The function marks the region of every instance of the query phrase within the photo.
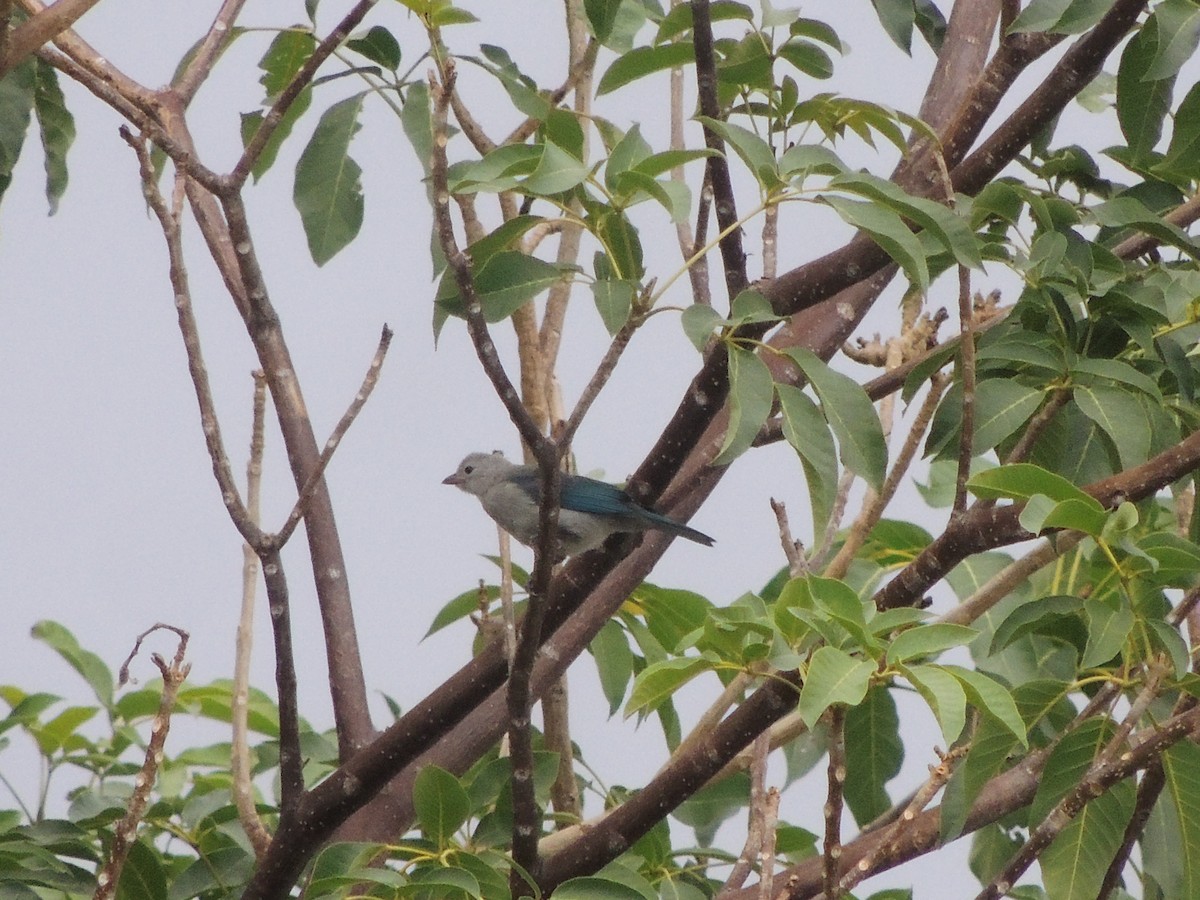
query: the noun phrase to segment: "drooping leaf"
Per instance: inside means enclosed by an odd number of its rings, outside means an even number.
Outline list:
[[[681,687],[697,675],[712,668],[713,663],[704,657],[675,657],[651,664],[636,677],[632,691],[626,704],[625,713],[627,717],[635,713],[649,713],[669,698]]]
[[[729,463],[750,447],[769,415],[774,396],[774,387],[770,371],[762,360],[753,352],[741,347],[729,347],[730,409],[729,423],[720,452],[714,461],[715,466]]]
[[[36,60],[28,58],[17,65],[0,80],[0,199],[12,181],[12,173],[22,150],[30,121],[35,99],[37,79]]]
[[[376,24],[360,36],[353,37],[347,41],[346,47],[391,71],[397,70],[401,61],[401,48],[395,36],[386,28]]]
[[[602,96],[650,74],[694,62],[694,46],[688,41],[671,43],[653,47],[637,47],[617,58],[602,75],[596,89],[597,96]]]
[[[775,386],[779,398],[784,436],[799,456],[808,487],[812,516],[814,536],[823,534],[828,523],[836,496],[838,476],[836,450],[829,427],[816,404],[800,388],[780,383]]]
[[[36,85],[34,99],[34,110],[38,124],[45,158],[46,193],[50,214],[55,212],[68,184],[67,154],[75,138],[75,126],[73,117],[66,105],[65,98],[58,83],[57,71],[48,63],[38,58],[36,62]]]
[[[821,199],[838,213],[847,223],[869,235],[904,271],[906,275],[915,286],[922,290],[928,287],[930,280],[929,270],[920,240],[911,231],[898,214],[879,204],[851,200],[835,195],[822,195]]]
[[[802,348],[791,348],[787,353],[802,371],[820,399],[822,411],[838,441],[839,458],[846,467],[863,478],[875,489],[881,489],[887,464],[887,450],[878,416],[873,405],[860,385],[852,379],[832,369],[809,350]]]
[[[94,653],[81,647],[78,641],[72,633],[59,623],[48,620],[42,620],[33,626],[31,633],[33,637],[46,643],[85,680],[103,706],[108,710],[113,705],[114,679],[110,670],[101,658]]]
[[[1174,81],[1173,77],[1150,78],[1150,72],[1159,55],[1160,46],[1156,28],[1149,23],[1134,34],[1122,53],[1117,76],[1117,113],[1120,126],[1134,161],[1144,160],[1160,139],[1163,119],[1170,105]]]
[[[588,645],[595,660],[603,692],[609,703],[609,712],[610,716],[619,709],[624,698],[626,690],[633,675],[634,661],[627,634],[615,621],[609,620]]]
[[[837,703],[853,706],[861,702],[866,694],[875,665],[871,660],[857,659],[834,647],[822,646],[815,651],[808,668],[801,692],[798,708],[801,718],[809,728],[814,727],[820,717],[831,705]]]
[[[863,826],[888,810],[891,804],[886,788],[887,783],[899,773],[904,759],[904,747],[899,734],[899,718],[891,692],[881,685],[869,689],[863,702],[847,709],[844,726],[844,739],[846,754],[846,775],[844,795],[857,823]]]
[[[327,262],[357,236],[362,224],[364,209],[360,167],[349,155],[350,142],[360,127],[358,120],[366,94],[361,93],[336,103],[323,114],[313,135],[297,163],[293,198],[301,217],[311,255],[318,266]]]

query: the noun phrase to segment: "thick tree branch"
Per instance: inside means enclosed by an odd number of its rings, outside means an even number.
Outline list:
[[[52,41],[60,34],[68,30],[79,18],[93,7],[100,0],[59,0],[51,5],[34,12],[26,5],[29,17],[8,34],[9,16],[4,17],[5,42],[0,46],[0,78],[47,43]]]

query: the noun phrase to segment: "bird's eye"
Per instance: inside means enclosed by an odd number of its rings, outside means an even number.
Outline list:
[[[467,466],[465,467],[464,468],[464,474],[470,474],[473,472],[474,468],[473,466]]]

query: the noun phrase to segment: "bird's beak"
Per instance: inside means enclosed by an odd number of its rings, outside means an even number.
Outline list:
[[[457,486],[462,484],[464,480],[457,472],[446,477],[442,482],[444,484]]]

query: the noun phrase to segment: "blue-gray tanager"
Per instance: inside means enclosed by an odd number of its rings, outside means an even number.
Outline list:
[[[712,538],[681,523],[639,505],[624,491],[610,484],[583,476],[564,474],[561,481],[558,541],[562,556],[571,556],[600,546],[610,534],[658,529],[709,546],[714,543]],[[490,517],[516,540],[529,546],[535,545],[538,537],[541,482],[538,470],[532,466],[513,464],[498,451],[494,453],[472,453],[462,461],[455,472],[442,481],[477,497]]]

